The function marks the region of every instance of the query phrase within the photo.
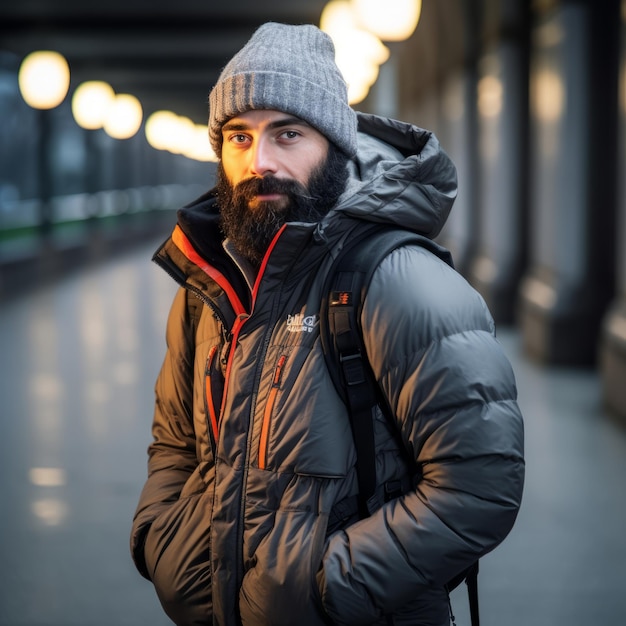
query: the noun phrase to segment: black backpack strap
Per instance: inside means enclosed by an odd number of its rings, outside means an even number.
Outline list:
[[[383,259],[395,249],[411,243],[437,249],[437,253],[448,261],[444,250],[426,238],[406,230],[389,228],[373,225],[347,243],[334,262],[325,287],[320,316],[320,328],[322,344],[328,367],[338,392],[348,406],[357,456],[356,468],[359,486],[359,511],[361,517],[366,517],[381,505],[376,498],[375,449],[374,440],[374,413],[377,406],[386,407],[386,403],[380,394],[366,355],[359,321],[364,297],[373,273]]]
[[[479,615],[478,590],[478,579],[479,563],[477,560],[470,568],[466,577],[466,582],[468,589],[471,624],[473,626],[480,626]]]
[[[376,481],[375,463],[363,461],[375,459],[373,411],[377,404],[377,400],[364,357],[364,351],[356,322],[360,287],[359,282],[364,276],[360,273],[342,273],[338,275],[328,303],[328,321],[331,333],[334,339],[345,400],[348,406],[353,436],[357,453],[357,463],[356,468],[359,487],[359,513],[361,518],[367,517],[376,507],[376,502],[371,499],[375,495]]]

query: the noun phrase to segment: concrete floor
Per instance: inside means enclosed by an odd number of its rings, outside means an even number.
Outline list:
[[[155,242],[99,266],[90,267],[0,305],[0,412],[3,435],[0,439],[0,626],[164,626],[171,623],[162,613],[151,586],[136,573],[129,557],[128,540],[131,518],[144,479],[152,409],[152,388],[164,352],[164,325],[175,285],[164,273],[149,262]],[[479,580],[482,626],[595,626],[626,625],[626,430],[601,411],[598,377],[591,371],[540,368],[520,356],[517,333],[502,328],[498,334],[515,368],[527,434],[527,479],[524,503],[516,526],[503,545],[483,559]],[[452,594],[458,626],[468,625],[464,587]]]

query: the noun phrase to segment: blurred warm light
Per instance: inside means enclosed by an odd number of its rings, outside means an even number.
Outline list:
[[[52,51],[36,51],[27,55],[21,64],[18,75],[19,90],[27,104],[36,109],[51,109],[61,104],[68,92],[70,81],[70,70],[66,59],[59,53]]]
[[[179,134],[183,126],[186,126],[185,122],[181,122],[179,116],[172,112],[162,110],[154,113],[147,119],[145,130],[147,139],[150,145],[155,148],[161,150],[167,150],[173,153],[180,153],[180,139]],[[182,135],[186,134],[184,127]]]
[[[66,504],[63,500],[56,498],[45,498],[36,500],[31,503],[31,509],[33,513],[40,521],[49,526],[58,526],[68,517],[68,508]]]
[[[349,49],[341,47],[336,51],[336,62],[349,86],[362,86],[368,89],[378,79],[379,69],[377,64],[370,62],[365,58],[354,55]]]
[[[182,154],[188,150],[194,139],[195,126],[189,118],[178,115],[175,121],[176,132],[173,138],[174,140],[169,150],[175,154]]]
[[[142,108],[138,99],[134,96],[130,94],[117,94],[108,109],[103,127],[107,134],[116,139],[126,139],[131,137],[136,134],[141,125],[143,114]]]
[[[384,41],[402,41],[408,39],[416,29],[421,13],[422,0],[351,0],[357,24],[362,28],[372,33]]]
[[[320,17],[320,29],[330,35],[335,42],[340,36],[342,32],[355,28],[355,18],[348,0],[332,0],[325,5]]]
[[[478,83],[478,108],[480,115],[484,118],[491,118],[496,117],[501,113],[503,102],[503,88],[502,83],[498,77],[492,75],[488,75],[480,79]]]
[[[217,162],[217,158],[210,144],[208,137],[208,128],[204,125],[194,125],[193,133],[190,144],[183,153],[186,157],[200,161],[210,161]]]
[[[151,114],[146,121],[145,132],[148,143],[154,148],[160,150],[168,150],[169,146],[173,144],[174,140],[172,137],[176,131],[176,114],[170,111],[161,110]]]
[[[555,122],[561,118],[565,104],[565,89],[561,78],[557,72],[549,69],[544,69],[537,72],[531,81],[531,101],[534,113],[538,119],[544,122]]]
[[[341,41],[341,47],[353,50],[354,58],[361,54],[364,61],[373,63],[377,65],[381,65],[389,59],[390,55],[389,49],[376,36],[369,32],[361,30],[357,28],[353,28],[345,33],[345,37]]]
[[[347,0],[333,0],[325,6],[321,16],[320,28],[332,38],[336,52],[336,62],[348,86],[348,99],[351,105],[361,101],[367,96],[369,89],[378,77],[378,67],[389,59],[389,50],[375,35],[358,27],[351,3]]]
[[[146,122],[145,131],[148,142],[154,149],[166,150],[175,154],[181,154],[189,158],[204,161],[217,161],[217,158],[210,145],[208,137],[208,130],[206,126],[194,124],[189,118],[165,110],[155,112],[149,116]]]
[[[361,54],[366,59],[379,65],[387,61],[389,57],[389,50],[380,40],[377,36],[358,27],[350,2],[346,0],[333,0],[326,5],[321,15],[320,28],[332,37],[335,47],[346,51],[351,50],[353,56],[357,59]]]
[[[77,123],[82,127],[86,129],[95,129],[102,128],[105,122],[108,111],[115,97],[114,89],[107,83],[102,81],[87,81],[78,86],[73,95],[72,100],[72,112]]]
[[[53,487],[64,486],[66,483],[66,473],[64,469],[52,467],[35,467],[30,469],[29,474],[30,481],[34,485],[44,487]]]
[[[348,102],[351,104],[356,104],[363,101],[368,95],[370,86],[353,82],[348,85]]]

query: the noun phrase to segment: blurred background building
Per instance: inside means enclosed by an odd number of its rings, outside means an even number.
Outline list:
[[[222,67],[262,22],[315,23],[332,35],[355,109],[406,120],[434,131],[458,167],[459,196],[440,241],[452,251],[459,270],[484,296],[500,328],[519,344],[520,368],[535,367],[533,376],[550,382],[562,397],[576,398],[591,374],[599,383],[598,407],[623,427],[626,422],[626,51],[626,0],[428,0],[418,1],[215,0],[109,0],[105,2],[19,0],[0,4],[0,310],[17,312],[15,300],[54,286],[72,271],[138,248],[165,237],[175,223],[177,209],[212,186],[216,157],[209,150],[206,128],[208,94]],[[16,388],[0,385],[2,422],[17,418],[26,405],[8,401]],[[7,326],[2,336],[3,368],[12,368],[21,344]],[[45,624],[3,607],[0,599],[0,625]],[[29,478],[32,484],[64,483],[66,475],[45,474]],[[158,623],[138,610],[130,620],[113,619],[112,624]],[[8,549],[7,533],[0,540],[10,563],[19,557]],[[147,437],[149,407],[144,407],[140,431]],[[149,327],[160,337],[165,311]],[[398,17],[405,33],[396,33],[387,18]],[[53,396],[55,387],[39,381],[39,392]],[[4,439],[7,455],[21,447]],[[568,379],[559,378],[563,368],[575,368]],[[94,619],[63,624],[105,624]],[[597,454],[610,454],[610,443]]]

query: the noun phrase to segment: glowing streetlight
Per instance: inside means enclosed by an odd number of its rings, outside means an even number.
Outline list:
[[[320,29],[329,34],[334,41],[340,38],[342,32],[355,28],[355,17],[351,6],[349,0],[332,0],[325,5],[320,18]]]
[[[76,121],[82,128],[89,129],[95,129],[102,128],[105,122],[108,111],[115,98],[115,94],[113,89],[108,83],[100,81],[87,81],[78,86],[73,95],[72,100],[72,109],[73,115]]]
[[[64,57],[57,52],[44,50],[29,53],[21,63],[18,74],[18,85],[24,101],[30,106],[38,110],[36,117],[37,129],[37,169],[39,205],[39,225],[42,236],[47,237],[52,230],[53,216],[51,203],[52,185],[51,147],[52,121],[48,110],[56,107],[62,103],[69,89],[70,77],[69,65]]]
[[[206,126],[195,124],[187,117],[177,115],[171,111],[161,110],[155,112],[148,117],[145,127],[145,132],[148,143],[155,149],[166,150],[174,154],[181,154],[189,158],[202,161],[217,161],[217,157],[211,148],[208,137],[208,130]]]
[[[353,8],[357,23],[360,27],[374,34],[384,41],[402,41],[408,39],[416,29],[421,13],[422,0],[350,0]]]
[[[176,154],[183,154],[188,150],[194,139],[195,125],[190,118],[183,116],[177,116],[175,124],[176,128],[176,132],[174,136],[174,141],[168,150]]]
[[[348,99],[351,105],[361,101],[366,97],[370,87],[376,80],[378,76],[378,66],[387,61],[389,57],[389,51],[375,35],[360,28],[356,22],[356,16],[349,0],[333,0],[325,6],[321,16],[320,28],[332,37],[336,52],[335,60],[348,86]]]
[[[70,77],[70,71],[69,66],[65,58],[57,52],[51,51],[36,51],[27,55],[21,63],[18,75],[18,84],[23,98],[31,107],[42,110],[55,108],[63,101],[69,89]]]
[[[106,133],[110,136],[116,139],[126,139],[135,135],[140,128],[143,116],[143,111],[140,102],[135,96],[128,94],[117,94],[108,109],[105,121],[103,126]]]
[[[185,157],[200,161],[210,161],[217,162],[217,158],[210,144],[208,136],[208,128],[204,125],[194,124],[193,136],[188,147],[183,153]]]
[[[349,93],[356,94],[363,90],[366,94],[370,87],[376,82],[379,72],[379,66],[362,55],[354,55],[354,48],[341,46],[337,49],[336,56],[336,62],[342,73],[349,87]],[[349,95],[349,101],[352,103],[356,102]]]
[[[145,132],[148,143],[154,148],[160,150],[171,150],[176,141],[177,125],[178,116],[174,112],[163,110],[152,113],[148,118],[145,127]]]

